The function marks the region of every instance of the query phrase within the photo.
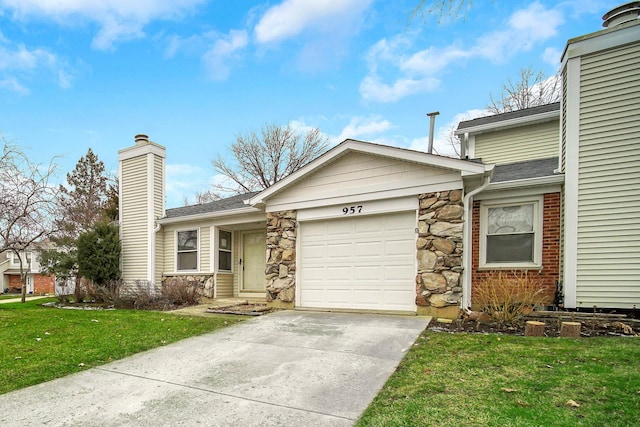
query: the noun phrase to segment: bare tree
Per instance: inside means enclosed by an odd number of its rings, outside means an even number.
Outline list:
[[[561,92],[560,80],[557,75],[551,76],[547,76],[541,71],[535,71],[530,67],[520,69],[519,80],[514,81],[510,79],[505,83],[499,96],[495,97],[490,93],[490,103],[486,108],[490,114],[497,114],[514,111],[537,106],[544,105],[559,101]]]
[[[297,170],[324,152],[328,145],[328,141],[318,129],[312,129],[303,134],[291,126],[281,126],[274,124],[263,125],[259,133],[255,131],[245,134],[239,134],[231,147],[232,159],[226,159],[220,156],[212,162],[214,170],[225,177],[224,183],[213,185],[211,190],[201,193],[197,197],[199,201],[220,199],[223,195],[241,194],[265,189]]]
[[[434,15],[438,17],[438,22],[442,22],[448,18],[455,20],[462,16],[466,16],[467,12],[473,3],[473,0],[420,0],[417,6],[413,10],[411,14],[410,21],[418,17],[425,20],[427,15]]]
[[[46,239],[53,231],[56,189],[48,183],[55,173],[55,166],[52,161],[48,166],[32,163],[27,156],[19,147],[12,145],[2,138],[3,146],[0,158],[0,253],[7,251],[14,253],[19,261],[22,287],[22,303],[26,299],[26,280],[30,267],[30,260],[27,256],[27,269],[23,264],[22,254],[26,254],[27,249]]]

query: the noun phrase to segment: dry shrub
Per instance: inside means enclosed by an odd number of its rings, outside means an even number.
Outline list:
[[[137,279],[134,283],[122,288],[120,293],[120,297],[117,305],[122,308],[132,308],[142,310],[169,310],[180,306],[195,305],[200,302],[200,297],[197,291],[197,287],[185,278],[175,278],[163,284],[159,291],[152,282]]]
[[[525,271],[498,271],[491,274],[479,282],[474,291],[474,303],[477,304],[479,310],[487,314],[500,323],[506,325],[515,325],[521,322],[526,314],[531,312],[534,308],[545,304],[545,298],[544,289],[539,278]]]
[[[171,307],[190,305],[197,305],[200,301],[200,296],[197,291],[197,287],[195,283],[191,283],[184,277],[174,277],[176,278],[169,279],[165,281],[162,286],[161,293],[165,303]]]

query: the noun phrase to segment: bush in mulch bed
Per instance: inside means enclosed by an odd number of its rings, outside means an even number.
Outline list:
[[[580,332],[580,337],[613,336],[640,336],[640,320],[623,315],[614,314],[567,312],[557,312],[549,311],[533,312],[517,322],[507,324],[493,319],[481,313],[463,311],[461,317],[455,320],[445,319],[433,319],[429,326],[430,330],[454,333],[458,332],[475,333],[495,333],[515,335],[525,335],[526,320],[533,320],[545,323],[543,336],[552,337],[560,337],[562,322],[577,322],[581,323]]]

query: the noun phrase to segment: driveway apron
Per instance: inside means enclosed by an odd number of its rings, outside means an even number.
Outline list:
[[[0,396],[0,426],[157,426],[161,425],[248,426],[348,426],[353,424],[375,396],[428,323],[430,318],[384,315],[295,311],[280,311],[235,325],[218,332],[187,339],[79,373]]]

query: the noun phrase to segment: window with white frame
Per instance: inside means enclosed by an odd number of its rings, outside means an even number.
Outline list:
[[[513,268],[528,267],[539,267],[541,263],[542,247],[541,212],[542,198],[536,198],[505,203],[492,202],[481,202],[481,214],[480,267],[509,267]]]
[[[177,271],[194,270],[198,270],[198,230],[188,230],[186,231],[179,231],[176,233],[177,245]]]
[[[218,271],[232,271],[232,233],[228,231],[222,230],[218,230]]]

